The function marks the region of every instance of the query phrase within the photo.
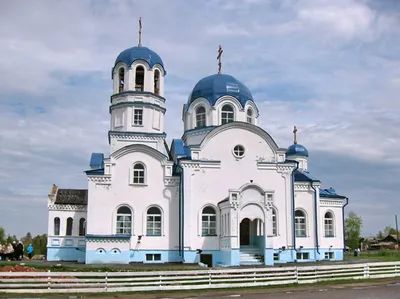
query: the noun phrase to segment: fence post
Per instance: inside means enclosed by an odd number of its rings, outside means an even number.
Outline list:
[[[51,277],[52,276],[48,275],[48,289],[52,288],[51,287]],[[48,273],[52,272],[50,271],[52,270],[48,270]]]
[[[298,284],[299,284],[299,275],[298,268],[299,267],[295,266],[295,283]]]
[[[364,269],[364,278],[370,278],[369,271],[369,264],[365,264]]]
[[[108,289],[108,272],[105,272],[105,290],[107,293]]]
[[[213,284],[212,283],[212,279],[211,274],[212,276],[211,271],[210,269],[209,272],[209,285]]]

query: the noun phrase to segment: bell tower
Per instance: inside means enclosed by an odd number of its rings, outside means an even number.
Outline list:
[[[139,24],[138,45],[123,51],[119,54],[112,69],[113,93],[111,96],[110,113],[110,129],[109,134],[110,154],[122,147],[134,143],[145,144],[163,152],[165,151],[164,140],[166,136],[164,132],[164,116],[166,111],[165,107],[164,88],[164,80],[166,73],[163,62],[160,56],[149,48],[142,46],[142,23],[140,17]]]

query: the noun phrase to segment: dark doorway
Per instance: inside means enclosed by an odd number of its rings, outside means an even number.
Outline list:
[[[250,245],[250,219],[246,218],[242,220],[240,224],[240,245]]]
[[[212,265],[212,254],[200,254],[200,262],[204,264],[208,265],[208,267],[212,267],[213,263]]]

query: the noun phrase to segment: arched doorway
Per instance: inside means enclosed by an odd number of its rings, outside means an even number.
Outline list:
[[[242,220],[240,224],[240,246],[243,246],[250,245],[250,234],[251,236],[250,228],[251,220],[247,218],[246,218]]]
[[[261,246],[264,240],[264,224],[262,220],[258,218],[251,220],[249,218],[245,218],[241,221],[240,226],[240,246]]]

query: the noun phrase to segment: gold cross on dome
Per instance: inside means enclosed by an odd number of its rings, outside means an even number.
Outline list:
[[[217,58],[219,62],[218,63],[219,68],[218,69],[218,74],[222,73],[221,72],[221,68],[222,64],[221,62],[223,50],[221,45],[219,45],[218,54]]]
[[[138,45],[139,47],[142,46],[141,41],[142,28],[141,17],[139,19],[139,41]]]
[[[297,144],[297,128],[298,127],[294,126],[294,131],[293,129],[294,137],[294,144]]]

